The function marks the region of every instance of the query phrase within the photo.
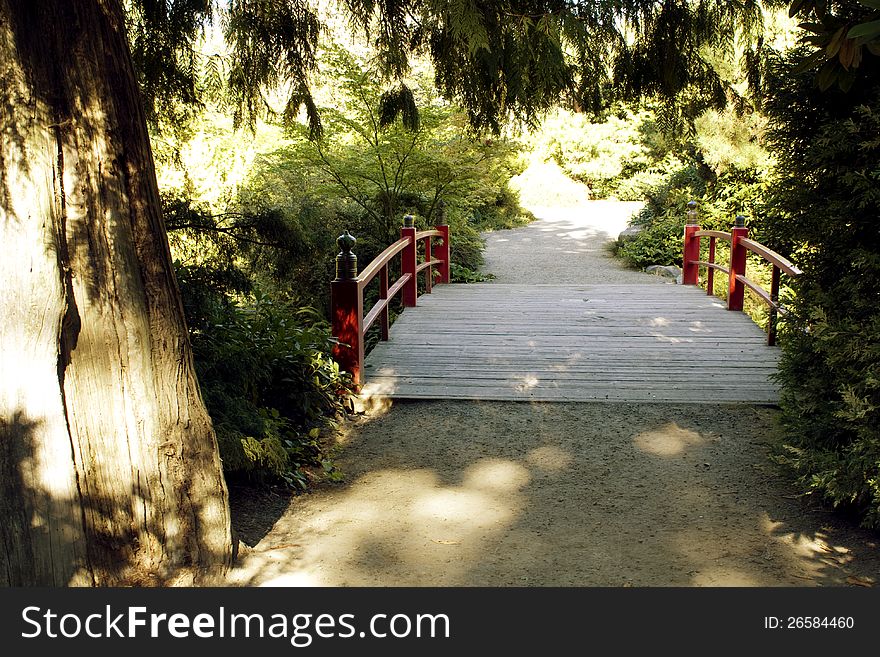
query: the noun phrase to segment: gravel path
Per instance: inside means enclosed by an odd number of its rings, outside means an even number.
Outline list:
[[[411,401],[376,411],[351,424],[337,463],[346,476],[342,484],[323,484],[310,494],[294,498],[275,524],[258,521],[271,505],[260,504],[243,515],[242,501],[233,509],[246,546],[230,581],[232,585],[415,586],[547,586],[781,586],[874,585],[880,578],[880,556],[876,536],[796,496],[788,480],[768,458],[768,447],[777,441],[774,410],[747,406],[636,404]],[[489,235],[487,266],[503,282],[554,282],[665,282],[647,275],[626,271],[609,261],[601,243],[620,231],[626,208],[605,205],[602,212],[536,212],[543,220],[522,229]]]
[[[484,271],[494,274],[497,283],[596,284],[670,283],[668,279],[625,268],[619,260],[610,255],[607,246],[627,225],[629,218],[642,207],[642,203],[603,201],[587,201],[577,208],[557,208],[535,207],[530,208],[538,220],[522,228],[487,233]]]

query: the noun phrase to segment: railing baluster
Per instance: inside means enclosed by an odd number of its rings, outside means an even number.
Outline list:
[[[771,287],[770,296],[771,302],[770,307],[768,333],[768,345],[772,346],[776,344],[778,313],[778,307],[780,280],[781,270],[774,264],[772,271]]]
[[[433,267],[426,267],[425,272],[425,292],[429,294],[432,292],[433,282]],[[432,257],[432,240],[430,236],[424,239],[425,245],[425,262],[429,262]]]
[[[438,271],[440,275],[439,282],[445,284],[450,283],[450,237],[448,225],[443,224],[441,225],[436,225],[435,229],[442,233],[441,243],[437,244],[433,247],[433,259],[442,260],[442,264],[438,265]]]
[[[683,262],[682,283],[686,285],[698,285],[699,279],[699,265],[695,263],[699,262],[700,248],[700,239],[693,234],[701,229],[697,222],[697,204],[695,200],[688,203],[687,222],[684,228],[684,243]]]
[[[707,276],[707,295],[713,295],[714,291],[714,267],[708,267]],[[714,265],[715,261],[716,238],[713,236],[710,237],[709,247],[708,262]]]

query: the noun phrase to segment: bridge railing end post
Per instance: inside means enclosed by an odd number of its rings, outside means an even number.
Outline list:
[[[331,283],[331,323],[332,335],[337,341],[332,350],[332,355],[342,370],[350,373],[355,386],[360,386],[364,357],[363,330],[363,296],[357,276],[357,256],[351,251],[357,240],[346,231],[336,240],[341,249],[336,258],[336,278]]]

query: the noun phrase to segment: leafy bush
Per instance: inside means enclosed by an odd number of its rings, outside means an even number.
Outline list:
[[[636,268],[643,268],[655,264],[668,265],[675,264],[681,266],[683,249],[682,245],[684,220],[669,218],[664,218],[650,222],[635,238],[618,243],[616,253],[629,265]]]
[[[618,245],[617,253],[632,266],[640,268],[654,264],[681,264],[683,228],[687,219],[687,204],[694,199],[698,202],[698,223],[705,229],[729,231],[737,214],[744,214],[747,218],[751,237],[761,240],[764,234],[764,204],[767,190],[766,175],[773,161],[763,144],[766,119],[756,113],[740,116],[731,110],[720,112],[711,110],[695,121],[695,133],[691,144],[677,154],[670,154],[661,162],[642,174],[645,208],[632,222],[645,228],[636,237]],[[627,184],[635,184],[632,178]]]
[[[614,107],[601,122],[582,114],[559,110],[545,120],[535,146],[554,159],[568,176],[588,186],[593,198],[619,197],[623,200],[638,200],[637,184],[629,184],[632,178],[646,171],[662,157],[660,144],[653,126],[653,112],[644,109],[638,110],[625,106]]]
[[[768,104],[771,142],[779,161],[769,206],[768,237],[778,248],[795,253],[794,259],[805,272],[794,284],[796,294],[790,305],[792,311],[781,334],[783,349],[779,378],[783,386],[782,403],[786,433],[786,452],[780,459],[794,468],[805,491],[823,497],[833,505],[859,513],[865,525],[880,528],[880,287],[880,77],[877,62],[868,63],[849,93],[816,90],[811,77],[794,72],[804,53],[795,53],[771,65],[775,92]]]
[[[686,222],[688,202],[705,196],[706,182],[700,178],[695,164],[686,164],[671,159],[668,163],[669,168],[661,182],[647,191],[645,199],[646,206],[631,222],[642,227],[642,231],[633,238],[618,244],[617,254],[631,266],[641,268],[655,264],[668,265],[675,264],[681,266],[683,228]]]
[[[349,377],[340,371],[329,354],[333,343],[326,325],[316,311],[276,302],[256,290],[244,305],[234,302],[210,285],[200,290],[186,272],[181,272],[180,281],[190,326],[196,368],[205,401],[214,423],[226,475],[261,480],[282,479],[291,484],[303,484],[302,467],[320,465],[324,459],[318,436],[320,428],[344,412],[350,388]],[[201,300],[197,306],[189,302],[195,298]]]

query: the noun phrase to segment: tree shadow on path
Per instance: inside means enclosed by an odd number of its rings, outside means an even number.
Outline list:
[[[348,483],[324,488],[297,500],[233,575],[233,582],[246,585],[499,586],[790,586],[873,584],[880,573],[875,537],[797,500],[785,478],[767,458],[767,444],[774,439],[773,410],[753,407],[616,404],[544,404],[481,402],[396,402],[392,413],[361,423],[341,461]]]

